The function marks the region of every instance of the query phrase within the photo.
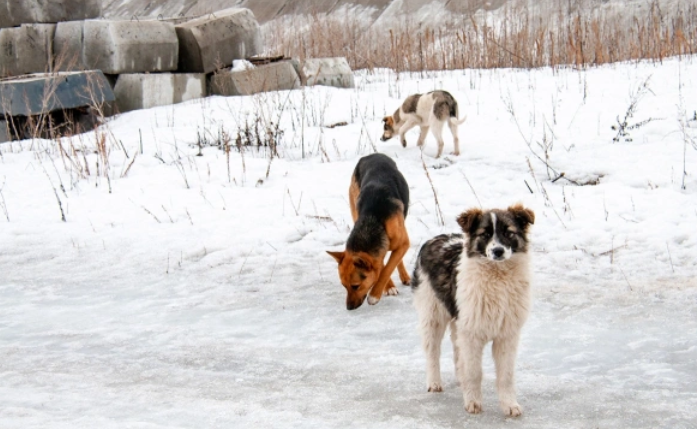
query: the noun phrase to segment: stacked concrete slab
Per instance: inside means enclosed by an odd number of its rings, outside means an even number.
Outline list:
[[[319,85],[330,86],[342,88],[353,88],[355,85],[352,71],[345,57],[336,57],[334,58],[329,58],[307,59],[301,64],[299,72],[304,85],[310,86]]]
[[[119,76],[114,89],[117,104],[121,112],[158,106],[173,104],[206,96],[206,74],[164,73],[157,74],[123,74]]]
[[[4,77],[36,72],[43,72],[52,70],[53,46],[53,35],[56,24],[24,24],[19,27],[0,29],[0,78]]]
[[[54,48],[59,69],[68,70],[99,69],[108,74],[171,71],[176,70],[178,61],[178,41],[173,24],[156,20],[146,21],[121,21],[87,20],[88,21],[64,22],[57,25],[54,41]]]
[[[261,92],[280,90],[285,90],[296,89],[300,87],[300,79],[295,68],[290,61],[280,61],[242,70],[224,70],[214,74],[211,79],[211,91],[213,94],[229,96],[236,95],[249,95]]]
[[[254,56],[261,52],[262,46],[260,27],[251,11],[247,9],[234,8],[221,11],[177,25],[176,30],[179,40],[179,71],[184,72],[209,73],[230,66],[235,59],[242,59]]]
[[[55,23],[63,21],[88,19],[100,17],[102,10],[102,0],[0,0],[0,28],[12,27],[28,23]]]
[[[114,100],[114,95],[110,85],[100,70],[85,72],[45,73],[28,75],[18,78],[0,81],[0,117],[19,116],[30,116],[55,111],[102,104]]]

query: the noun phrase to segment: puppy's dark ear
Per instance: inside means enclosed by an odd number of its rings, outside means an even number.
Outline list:
[[[390,117],[389,116],[385,116],[382,120],[383,123],[387,123]]]
[[[345,256],[345,252],[337,252],[327,251],[327,253],[331,256],[332,256],[340,265],[343,260]]]
[[[354,266],[359,269],[361,270],[368,271],[372,270],[373,266],[372,261],[369,260],[369,259],[358,256],[357,255],[354,259]]]
[[[466,211],[459,215],[457,219],[457,222],[465,233],[470,234],[474,227],[479,224],[483,214],[481,210],[476,208],[474,208]]]
[[[513,214],[517,224],[526,232],[530,224],[534,224],[535,216],[533,211],[524,207],[520,204],[516,204],[508,208],[508,211]]]

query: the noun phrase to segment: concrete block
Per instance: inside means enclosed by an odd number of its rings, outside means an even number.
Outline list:
[[[320,85],[337,87],[342,88],[352,88],[355,86],[353,73],[347,61],[344,57],[329,58],[307,59],[301,65],[299,72],[304,84],[308,86]]]
[[[0,119],[0,143],[2,143],[7,142],[11,140],[10,135],[9,127],[6,121]]]
[[[22,24],[35,23],[55,23],[63,21],[80,20],[96,18],[100,17],[102,12],[102,4],[101,0],[0,0],[0,28],[18,26]]]
[[[206,96],[206,74],[157,73],[159,74],[122,74],[117,79],[114,91],[118,108],[122,112],[165,105],[169,105]]]
[[[31,4],[27,0],[27,2],[20,0],[0,0],[0,28],[14,27],[26,23],[33,23],[34,21]]]
[[[173,24],[156,20],[150,21],[118,21],[86,20],[83,26],[83,57],[85,65],[91,69],[101,69],[104,73],[115,74],[163,71],[172,71],[177,69],[179,44]]]
[[[178,71],[208,73],[231,65],[233,60],[246,58],[259,54],[263,49],[260,27],[253,14],[249,9],[233,8],[217,12],[177,25],[176,30],[180,46]]]
[[[249,95],[261,92],[271,91],[296,89],[300,87],[300,80],[298,75],[290,61],[281,61],[243,70],[224,70],[213,75],[211,79],[211,93],[219,95]]]
[[[94,105],[114,101],[114,95],[108,82],[100,70],[83,72],[39,73],[12,79],[0,80],[0,116],[28,116],[60,110]]]
[[[84,21],[71,21],[69,22],[61,22],[57,24],[54,36],[53,47],[55,59],[55,69],[59,71],[69,71],[84,70],[88,69],[85,63],[83,53],[83,48],[84,42],[83,37]]]
[[[56,24],[25,24],[20,27],[0,29],[0,74],[0,78],[30,73],[45,72],[52,70],[53,54],[53,38]]]
[[[34,14],[35,22],[50,23],[56,23],[64,21],[72,21],[99,18],[102,12],[102,0],[34,0],[30,1],[26,0],[7,0],[10,2],[19,2],[30,3],[34,8]]]

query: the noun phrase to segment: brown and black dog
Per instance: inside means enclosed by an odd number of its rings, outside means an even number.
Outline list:
[[[348,238],[345,252],[326,252],[337,261],[340,280],[347,292],[346,306],[349,311],[360,307],[367,296],[369,304],[375,305],[383,295],[397,295],[398,291],[390,277],[397,267],[401,282],[407,286],[410,282],[410,277],[404,266],[402,259],[409,248],[410,243],[405,224],[409,202],[409,189],[406,181],[393,160],[385,155],[379,153],[366,156],[360,159],[354,170],[349,189],[349,200],[354,226]],[[386,264],[384,260],[388,251],[392,252]]]

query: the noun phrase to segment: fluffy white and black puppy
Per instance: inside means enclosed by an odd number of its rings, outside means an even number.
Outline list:
[[[482,357],[484,346],[493,340],[492,352],[496,368],[496,382],[501,408],[507,416],[520,416],[522,410],[516,399],[514,380],[515,362],[521,329],[528,315],[530,304],[530,277],[527,233],[530,225],[534,223],[534,213],[519,204],[504,210],[487,210],[471,209],[461,214],[457,220],[465,234],[446,234],[437,236],[425,243],[420,251],[412,279],[415,306],[417,310],[423,345],[426,355],[428,392],[442,392],[439,360],[441,343],[446,330],[449,326],[454,349],[455,371],[463,392],[465,409],[471,413],[479,413],[482,409]]]

